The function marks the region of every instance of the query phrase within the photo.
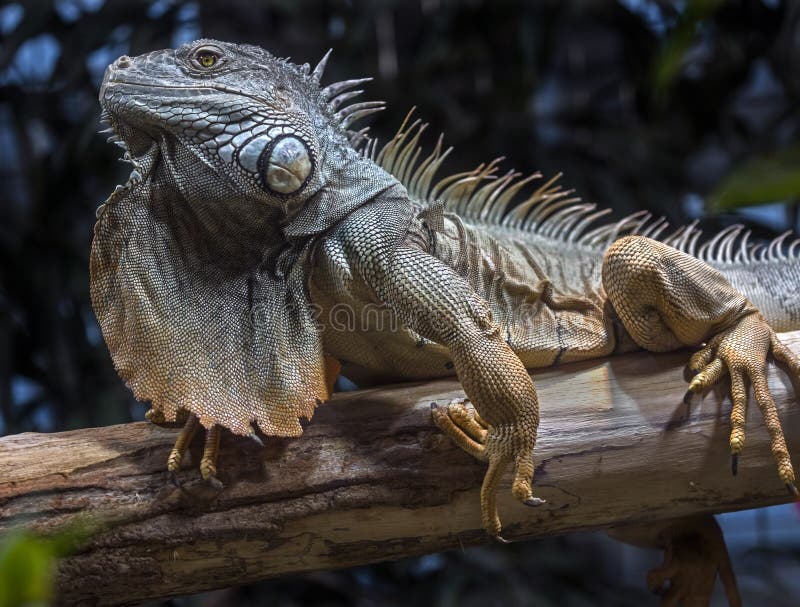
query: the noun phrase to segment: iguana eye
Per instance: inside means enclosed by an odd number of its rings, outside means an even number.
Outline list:
[[[306,144],[296,137],[288,135],[277,140],[262,153],[260,165],[261,174],[267,187],[274,192],[281,194],[291,194],[300,190],[305,184],[312,170],[312,159]]]
[[[213,67],[218,63],[221,57],[221,51],[215,47],[209,47],[205,46],[195,50],[192,56],[192,61],[197,66],[206,69]]]

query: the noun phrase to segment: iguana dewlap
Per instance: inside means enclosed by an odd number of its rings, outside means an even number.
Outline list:
[[[178,48],[118,59],[107,71],[100,93],[104,116],[135,169],[99,210],[91,256],[91,299],[116,367],[139,400],[151,401],[154,421],[189,416],[168,463],[176,471],[188,442],[201,424],[207,431],[201,474],[214,480],[220,427],[241,435],[298,436],[300,417],[310,418],[316,405],[327,399],[340,360],[345,374],[361,382],[457,375],[478,415],[459,403],[433,411],[435,422],[465,450],[489,464],[480,497],[484,528],[495,537],[502,531],[494,500],[498,481],[509,463],[516,467],[512,493],[529,506],[541,503],[531,489],[540,405],[528,369],[601,356],[637,347],[659,352],[694,345],[690,391],[700,391],[730,374],[733,401],[731,447],[734,456],[742,450],[748,383],[767,423],[781,480],[793,491],[795,478],[764,371],[770,354],[800,375],[800,360],[779,342],[774,331],[800,328],[800,241],[785,248],[782,238],[759,250],[738,225],[698,247],[699,230],[690,225],[664,237],[665,223],[640,214],[610,223],[597,222],[606,212],[572,198],[554,181],[499,172],[497,160],[462,174],[434,178],[448,151],[439,144],[429,153],[420,152],[419,139],[425,125],[407,122],[383,148],[351,124],[382,107],[380,102],[352,103],[362,79],[320,85],[327,55],[314,70],[278,59],[258,47],[203,40]]]

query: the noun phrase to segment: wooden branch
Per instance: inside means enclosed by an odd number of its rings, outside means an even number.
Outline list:
[[[247,439],[224,437],[219,474],[226,487],[219,495],[198,480],[197,469],[188,466],[180,475],[184,488],[173,488],[165,479],[165,460],[177,432],[141,423],[50,434],[24,434],[0,439],[0,532],[19,524],[45,532],[82,517],[104,525],[82,552],[61,562],[58,580],[61,601],[94,604],[128,603],[234,585],[295,572],[352,566],[490,541],[480,529],[478,491],[485,468],[450,443],[431,423],[430,402],[445,405],[451,398],[464,395],[454,380],[386,387],[339,395],[320,409],[300,439],[268,439],[263,449]],[[528,509],[511,498],[508,479],[501,489],[500,511],[506,538],[524,538],[608,526],[624,522],[766,506],[791,500],[777,476],[762,419],[756,407],[751,407],[746,445],[736,478],[730,474],[728,402],[720,388],[697,400],[687,421],[681,400],[686,388],[683,371],[687,353],[658,354],[638,353],[535,373],[542,409],[534,489],[548,504]],[[800,414],[791,385],[783,371],[772,368],[769,379],[795,461],[800,461]],[[800,331],[782,336],[795,353],[800,351]],[[199,436],[192,447],[191,461],[199,462]]]

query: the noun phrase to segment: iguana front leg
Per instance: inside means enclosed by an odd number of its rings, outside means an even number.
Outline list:
[[[737,458],[743,447],[747,391],[746,382],[752,384],[754,395],[771,437],[771,449],[777,464],[779,476],[793,494],[797,494],[795,478],[775,404],[767,384],[766,365],[770,353],[779,361],[785,363],[794,374],[800,376],[800,359],[782,344],[759,312],[742,294],[735,290],[721,273],[697,259],[664,244],[641,236],[630,236],[617,241],[607,250],[603,265],[603,283],[614,309],[632,338],[641,346],[651,351],[666,351],[685,346],[706,345],[691,357],[688,365],[695,373],[687,395],[709,388],[729,373],[731,378],[732,409],[730,442],[733,472],[736,472]]]
[[[438,260],[418,250],[401,246],[387,275],[387,279],[379,291],[409,326],[424,336],[448,347],[457,374],[467,395],[487,426],[484,450],[465,449],[490,464],[481,489],[482,524],[489,534],[499,538],[501,525],[496,506],[496,493],[500,478],[510,462],[516,467],[512,491],[515,497],[527,505],[537,505],[543,502],[534,496],[531,487],[534,469],[533,455],[539,420],[538,400],[533,382],[523,364],[502,337],[499,327],[493,322],[487,305],[473,292],[462,278]],[[442,428],[443,417],[435,413],[435,418]]]
[[[168,422],[161,410],[150,408],[145,415],[146,419],[152,423],[163,427],[172,428],[183,422],[183,426],[167,458],[167,469],[169,478],[173,484],[178,485],[177,474],[181,468],[184,456],[197,432],[202,428],[198,416],[184,409],[179,410],[174,422]],[[205,435],[203,453],[199,467],[202,479],[215,489],[219,490],[223,489],[223,484],[217,477],[217,462],[222,431],[222,426],[215,425],[205,430]],[[328,395],[332,394],[341,370],[341,363],[335,358],[324,354],[326,384]],[[248,437],[260,446],[264,446],[263,442],[253,427]]]
[[[499,536],[501,528],[496,506],[496,489],[503,471],[510,462],[515,464],[514,496],[530,506],[543,502],[532,494],[533,454],[539,420],[538,401],[533,382],[523,364],[505,341],[497,324],[493,322],[488,306],[453,269],[420,249],[410,245],[392,245],[381,240],[382,231],[376,223],[386,221],[386,215],[375,209],[354,220],[352,232],[342,233],[344,247],[356,270],[374,291],[378,301],[389,305],[406,325],[424,337],[447,347],[457,374],[467,395],[487,425],[485,444],[465,450],[490,464],[482,486],[481,499],[483,526],[490,535]]]
[[[169,476],[172,482],[177,485],[177,473],[181,467],[184,456],[192,440],[201,427],[198,416],[188,412],[186,420],[167,459],[167,468]],[[199,466],[202,478],[218,491],[224,487],[217,477],[217,460],[222,427],[217,424],[206,430],[205,437],[203,455]],[[251,436],[261,445],[260,440],[254,432]]]

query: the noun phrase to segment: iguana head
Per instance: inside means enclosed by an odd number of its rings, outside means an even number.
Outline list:
[[[189,152],[182,157],[187,165],[171,167],[175,183],[188,196],[217,198],[225,192],[289,212],[328,185],[341,164],[352,158],[352,138],[360,136],[348,128],[357,119],[383,108],[382,102],[359,103],[338,109],[344,102],[362,91],[350,90],[367,79],[345,81],[323,88],[319,85],[327,55],[314,70],[279,59],[259,47],[201,39],[174,49],[166,49],[134,57],[122,56],[107,68],[99,99],[113,130],[123,141],[132,159],[144,165],[148,154],[158,151],[168,157],[176,147]],[[185,180],[190,171],[191,184]]]
[[[148,400],[170,420],[183,408],[197,414],[204,425],[221,424],[240,434],[249,434],[255,421],[265,433],[287,436],[301,433],[298,417],[310,417],[318,401],[328,398],[322,348],[306,290],[316,240],[358,206],[366,205],[389,188],[399,187],[396,180],[352,147],[359,134],[348,130],[353,121],[381,108],[381,102],[341,106],[360,91],[351,91],[362,79],[319,86],[327,55],[314,70],[278,59],[258,47],[202,40],[181,47],[118,59],[108,68],[99,94],[105,117],[135,168],[128,183],[116,189],[99,211],[90,261],[92,302],[116,368],[140,400]]]

